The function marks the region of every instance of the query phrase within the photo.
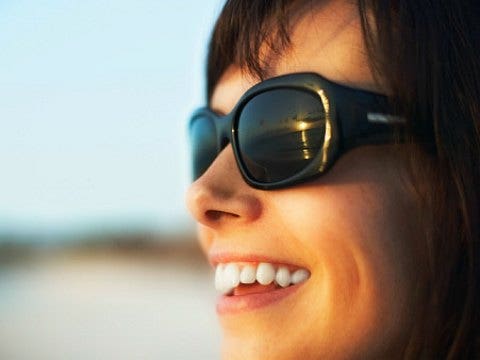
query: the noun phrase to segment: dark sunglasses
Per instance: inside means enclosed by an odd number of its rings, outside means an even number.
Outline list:
[[[386,96],[336,84],[315,73],[297,73],[272,78],[259,83],[248,90],[228,115],[220,116],[208,108],[201,108],[194,112],[189,123],[189,132],[192,149],[193,171],[194,180],[199,178],[207,169],[226,145],[231,142],[236,161],[243,177],[248,184],[258,189],[271,189],[285,187],[303,182],[326,172],[342,154],[352,148],[364,145],[392,143],[398,140],[398,127],[405,123],[404,119],[391,113]]]

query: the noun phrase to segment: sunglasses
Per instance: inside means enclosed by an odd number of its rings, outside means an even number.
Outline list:
[[[199,178],[207,169],[226,145],[230,142],[239,169],[246,182],[253,187],[266,190],[286,187],[301,183],[325,173],[343,153],[358,146],[392,143],[399,140],[398,128],[406,123],[404,119],[391,113],[386,96],[371,92],[347,87],[330,81],[315,73],[295,73],[272,78],[259,83],[248,90],[228,115],[220,116],[207,107],[201,108],[194,112],[189,123],[189,134],[191,143],[194,179]]]

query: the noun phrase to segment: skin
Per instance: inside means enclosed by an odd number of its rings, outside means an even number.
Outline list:
[[[243,180],[235,162],[232,147],[228,145],[204,174],[191,185],[187,195],[188,207],[198,223],[200,244],[208,258],[218,253],[246,256],[264,256],[308,269],[312,276],[294,294],[268,306],[232,314],[220,314],[220,321],[224,335],[222,351],[223,359],[357,359],[398,358],[407,341],[411,325],[415,283],[415,245],[418,239],[417,209],[413,198],[407,190],[405,171],[392,146],[365,146],[346,153],[328,173],[309,183],[279,190],[264,191],[251,188]],[[292,47],[280,58],[270,59],[269,76],[306,71],[315,72],[342,84],[378,91],[383,90],[374,80],[368,64],[356,6],[344,1],[330,1],[301,18],[292,29]],[[211,107],[221,113],[228,113],[247,89],[259,81],[232,64],[219,81],[211,100]]]

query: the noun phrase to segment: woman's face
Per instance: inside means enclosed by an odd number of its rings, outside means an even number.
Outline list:
[[[290,270],[305,269],[310,276],[307,280],[284,289],[270,285],[242,285],[227,296],[220,296],[217,308],[224,335],[222,354],[227,359],[267,359],[392,358],[401,355],[412,322],[411,313],[415,274],[413,253],[417,234],[414,202],[402,183],[404,169],[390,146],[371,146],[358,148],[342,156],[328,173],[309,183],[278,190],[263,191],[249,187],[243,180],[236,165],[230,144],[223,150],[205,173],[191,185],[187,197],[188,206],[199,224],[199,239],[206,256],[213,265],[235,263],[240,269],[249,265],[255,269],[259,263],[270,263],[275,270],[284,265]],[[330,1],[302,18],[292,30],[292,45],[282,58],[269,59],[271,76],[295,72],[316,72],[334,81],[352,86],[381,91],[373,80],[363,43],[357,9],[354,5],[341,1]],[[216,86],[210,106],[220,113],[229,113],[242,94],[258,80],[244,74],[239,68],[231,66]]]

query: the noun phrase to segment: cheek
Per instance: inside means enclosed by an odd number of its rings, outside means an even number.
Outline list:
[[[378,191],[373,193],[366,187],[357,184],[353,185],[338,185],[301,188],[295,191],[287,192],[276,198],[277,216],[282,217],[282,222],[295,238],[302,242],[304,247],[309,248],[308,253],[315,249],[320,250],[328,249],[334,252],[343,248],[354,249],[368,253],[376,250],[384,250],[383,243],[379,238],[389,231],[391,216],[388,204],[380,198]],[[317,251],[320,257],[325,252]],[[280,209],[289,209],[288,213]]]
[[[357,184],[351,185],[342,185],[307,187],[281,194],[274,200],[277,209],[291,209],[287,216],[279,210],[276,215],[281,216],[285,231],[298,247],[303,249],[303,256],[316,268],[321,270],[317,280],[317,289],[327,289],[326,306],[330,315],[332,333],[336,329],[346,336],[344,340],[347,344],[357,338],[357,346],[369,347],[372,341],[376,343],[382,338],[386,344],[392,339],[398,339],[403,330],[408,327],[406,318],[413,289],[412,258],[405,240],[411,240],[411,235],[404,224],[408,220],[403,212],[401,202],[379,184]]]
[[[397,263],[403,267],[402,259],[409,257],[409,244],[412,240],[412,220],[400,194],[392,192],[376,183],[357,184],[337,185],[301,188],[281,194],[275,199],[276,216],[280,217],[285,229],[305,248],[312,258],[321,258],[325,256],[331,258],[332,254],[346,250],[358,255],[389,272],[387,268],[395,268]],[[288,212],[280,210],[289,208]]]

